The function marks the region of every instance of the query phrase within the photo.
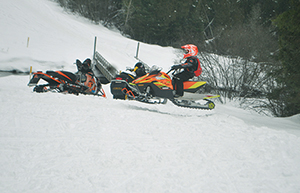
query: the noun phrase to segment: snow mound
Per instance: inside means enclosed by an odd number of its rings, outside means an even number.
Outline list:
[[[0,192],[144,192],[292,192],[300,192],[300,162],[299,115],[288,118],[280,118],[266,117],[240,109],[231,104],[225,105],[217,103],[215,110],[208,111],[180,108],[169,102],[165,105],[151,105],[132,101],[112,100],[109,85],[103,85],[108,98],[83,95],[67,95],[56,93],[35,93],[27,86],[29,76],[11,76],[0,77]],[[74,61],[78,58],[82,60],[92,56],[94,36],[98,37],[97,50],[111,63],[119,69],[134,65],[137,42],[123,37],[117,32],[111,31],[101,26],[94,25],[88,21],[75,15],[69,15],[54,3],[46,0],[11,0],[1,2],[0,11],[0,29],[4,38],[0,38],[0,70],[13,70],[28,71],[30,66],[35,70],[57,70],[61,69],[75,71]],[[154,45],[141,44],[139,57],[146,63],[163,67],[166,72],[177,57],[173,48]]]

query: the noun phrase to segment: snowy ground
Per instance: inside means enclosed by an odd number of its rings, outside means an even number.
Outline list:
[[[151,192],[240,192],[295,193],[300,192],[300,116],[285,118],[266,117],[240,109],[233,104],[216,104],[216,110],[208,111],[180,108],[169,102],[165,105],[151,105],[130,101],[113,100],[110,94],[109,85],[104,86],[108,98],[81,95],[77,96],[54,93],[33,93],[32,88],[26,87],[30,77],[11,75],[0,78],[0,191],[5,193],[18,192],[38,193],[43,192]],[[28,71],[30,65],[36,70],[55,70],[64,69],[75,71],[74,62],[76,58],[84,59],[92,55],[94,35],[98,37],[98,51],[109,61],[119,69],[123,69],[127,66],[133,66],[136,61],[134,57],[137,42],[123,37],[116,32],[110,31],[100,26],[94,26],[84,19],[66,14],[50,0],[11,0],[0,3],[1,31],[0,48],[0,70],[16,69],[22,71]],[[148,63],[162,66],[166,71],[176,58],[175,49],[143,44],[140,51],[140,58]],[[29,36],[29,48],[26,43]]]

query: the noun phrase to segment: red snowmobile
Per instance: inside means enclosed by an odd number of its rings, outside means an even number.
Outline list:
[[[118,91],[122,91],[126,96],[125,98],[135,100],[146,103],[157,104],[165,104],[168,98],[172,103],[178,106],[190,108],[203,109],[213,109],[216,105],[209,99],[220,97],[220,95],[209,94],[205,94],[197,93],[206,83],[205,81],[184,81],[184,95],[181,97],[174,97],[174,91],[171,78],[168,74],[170,71],[167,73],[163,72],[158,68],[152,68],[149,73],[143,76],[132,81],[131,83],[124,80],[112,80],[111,85],[111,91],[113,95]]]
[[[38,71],[33,73],[33,76],[27,86],[35,86],[33,90],[34,91],[39,93],[51,91],[56,92],[75,94],[84,94],[95,95],[99,96],[106,97],[105,93],[99,80],[94,74],[91,69],[90,60],[88,59],[82,63],[78,60],[76,60],[76,63],[78,70],[75,74],[71,72],[65,71],[48,71],[44,72]],[[41,79],[44,80],[45,84],[38,84]]]

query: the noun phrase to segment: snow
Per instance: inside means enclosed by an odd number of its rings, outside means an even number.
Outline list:
[[[293,193],[300,192],[300,114],[287,118],[268,117],[238,108],[234,102],[223,104],[216,102],[216,109],[211,111],[180,108],[169,102],[165,105],[153,105],[130,101],[112,100],[109,85],[103,85],[108,98],[83,95],[78,96],[53,93],[34,93],[27,85],[29,76],[12,75],[0,77],[0,192],[56,192],[216,192],[288,192]],[[0,70],[17,70],[25,72],[32,66],[34,71],[41,70],[59,70],[63,69],[76,72],[73,62],[78,58],[82,60],[88,57],[92,57],[94,37],[97,36],[97,50],[111,63],[121,70],[136,63],[135,57],[137,42],[124,37],[117,32],[93,24],[78,16],[69,14],[52,2],[45,0],[11,0],[0,3],[0,26],[2,38],[0,38]],[[162,47],[155,45],[140,44],[139,57],[146,63],[161,66],[166,72],[177,58],[176,50],[170,47]],[[27,38],[30,42],[27,48]]]

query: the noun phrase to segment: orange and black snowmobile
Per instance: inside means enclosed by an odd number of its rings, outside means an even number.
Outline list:
[[[180,97],[174,97],[174,91],[172,83],[172,80],[168,74],[168,73],[163,72],[157,67],[152,68],[149,73],[141,77],[134,80],[130,83],[123,80],[111,80],[115,87],[120,88],[122,92],[126,95],[126,98],[136,100],[142,102],[154,104],[164,104],[169,100],[173,103],[178,106],[190,108],[203,109],[213,109],[216,105],[209,99],[220,97],[220,95],[209,94],[205,94],[197,93],[206,83],[205,81],[184,81],[184,95]]]
[[[127,98],[126,93],[122,90],[125,88],[130,91],[130,87],[127,85],[130,83],[134,80],[142,76],[146,75],[146,72],[149,70],[147,69],[146,68],[144,63],[139,62],[135,64],[134,68],[127,67],[126,70],[126,71],[121,72],[115,76],[110,85],[111,91],[112,94],[114,99],[123,99],[123,100]]]
[[[78,69],[78,72],[74,74],[74,73],[66,71],[46,71],[45,73],[41,71],[34,72],[33,75],[28,84],[28,86],[35,86],[33,90],[35,92],[41,93],[50,91],[74,94],[78,95],[79,94],[85,94],[101,96],[106,97],[104,91],[100,82],[96,76],[95,76],[91,70],[84,71],[78,66],[82,63],[78,60],[76,61]],[[40,80],[43,80],[44,84],[38,84]]]
[[[116,76],[111,82],[110,86],[112,95],[114,99],[121,99],[125,100],[127,98],[126,94],[123,89],[125,88],[128,90],[130,90],[129,83],[130,83],[137,78],[135,75],[129,72],[124,71],[117,75]]]

